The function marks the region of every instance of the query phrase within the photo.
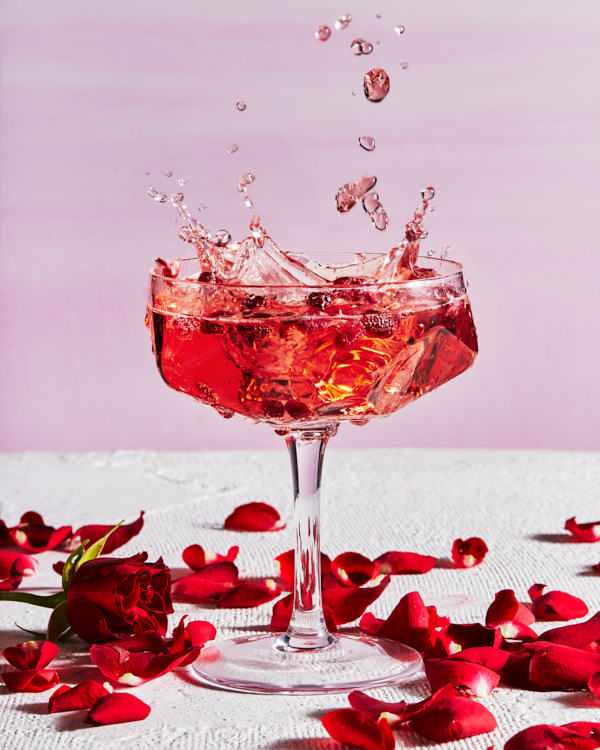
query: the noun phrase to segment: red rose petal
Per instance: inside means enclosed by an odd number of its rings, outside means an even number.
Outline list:
[[[375,617],[372,613],[368,612],[362,616],[360,621],[359,626],[364,633],[372,636],[376,635],[378,631],[382,626],[384,624],[385,620]]]
[[[589,612],[587,605],[580,599],[567,593],[560,591],[551,591],[540,596],[533,601],[533,613],[538,621],[566,621],[580,618],[586,616]]]
[[[290,585],[294,585],[295,555],[295,550],[290,550],[274,558],[277,574],[283,582]],[[322,577],[331,572],[331,561],[328,556],[321,552],[321,575]]]
[[[34,669],[12,672],[5,672],[0,675],[11,692],[19,692],[34,693],[43,692],[52,688],[59,684],[59,676],[55,671],[43,669]]]
[[[365,588],[337,588],[327,589],[322,592],[323,605],[329,607],[338,626],[351,622],[361,617],[367,607],[379,597],[387,587],[390,581],[389,575],[376,586]]]
[[[244,531],[276,531],[285,528],[286,524],[281,519],[277,510],[268,504],[257,502],[253,502],[236,507],[232,513],[227,517],[224,523],[224,528],[233,530]]]
[[[256,607],[269,602],[276,598],[281,594],[281,590],[271,578],[259,585],[246,581],[222,594],[218,601],[218,608],[249,608]]]
[[[202,649],[206,642],[213,639],[216,635],[216,628],[210,623],[206,621],[193,621],[188,626],[184,625],[188,615],[184,615],[173,632],[172,638],[169,643],[169,653],[173,654],[187,649],[191,646],[196,646]],[[180,663],[180,667],[193,663],[197,657],[196,653],[191,653],[185,660]]]
[[[546,584],[542,584],[536,583],[531,586],[528,590],[528,594],[532,602],[534,601],[542,595],[545,588],[547,588]]]
[[[600,670],[600,655],[567,646],[537,642],[538,648],[533,652],[529,666],[529,680],[539,687],[547,689],[585,689],[592,674]]]
[[[599,671],[592,674],[589,679],[587,685],[591,692],[600,698],[600,671]]]
[[[551,748],[555,750],[591,750],[600,746],[600,725],[587,722],[574,722],[563,726],[545,725],[537,725],[529,727],[510,738],[504,746],[504,750],[547,750]]]
[[[102,552],[103,557],[109,555],[134,537],[139,534],[143,527],[144,522],[143,517],[145,512],[141,511],[138,519],[132,523],[120,526],[110,534],[104,545]],[[94,524],[96,525],[87,525],[80,528],[74,533],[68,545],[69,551],[73,551],[87,539],[89,540],[89,547],[103,537],[114,528],[114,524],[104,525]]]
[[[453,542],[452,551],[452,558],[457,567],[464,568],[469,568],[480,564],[485,557],[488,551],[487,546],[483,540],[477,537],[473,537],[466,540],[458,539]]]
[[[270,628],[277,631],[286,631],[289,626],[292,614],[294,595],[293,593],[284,597],[275,603],[270,623]],[[327,630],[334,631],[338,628],[332,612],[328,606],[324,605],[323,609]]]
[[[196,573],[176,580],[172,585],[172,595],[178,601],[186,601],[194,603],[208,602],[213,601],[229,590],[240,584],[237,567],[230,561],[211,564],[204,567]]]
[[[39,566],[37,560],[32,556],[16,551],[0,550],[0,579],[4,579],[9,577],[14,563],[18,558],[22,563],[22,576],[32,576],[37,574]]]
[[[488,609],[486,615],[486,626],[492,622],[505,621],[516,621],[521,622],[525,625],[529,625],[535,622],[535,617],[531,611],[524,605],[518,602],[513,590],[502,590],[495,594],[495,599]]]
[[[497,686],[500,680],[500,675],[482,665],[463,660],[425,660],[424,668],[426,675],[434,692],[449,684],[455,688],[468,688],[476,698],[487,697]]]
[[[331,563],[331,572],[344,584],[350,586],[362,586],[379,574],[379,565],[374,564],[371,560],[360,554],[355,552],[345,552],[333,559]]]
[[[22,581],[24,573],[24,563],[22,559],[16,558],[12,563],[9,573],[9,576],[0,581],[0,591],[12,591],[19,587]]]
[[[401,599],[385,622],[377,632],[378,637],[385,638],[406,644],[418,651],[424,651],[430,632],[429,628],[430,616],[418,592],[410,592]]]
[[[490,711],[481,704],[471,699],[460,697],[450,697],[436,702],[421,712],[410,721],[409,725],[415,732],[428,739],[440,742],[454,741],[492,731],[497,727],[497,723]]]
[[[215,626],[208,622],[204,621],[194,621],[187,624],[186,628],[190,636],[192,645],[195,646],[203,646],[206,642],[215,638],[217,632]]]
[[[523,642],[533,641],[538,639],[537,633],[521,622],[513,620],[492,622],[488,623],[488,627],[499,630],[504,639]]]
[[[586,542],[596,542],[600,541],[600,521],[582,524],[576,524],[576,516],[567,520],[564,528],[578,538]]]
[[[200,652],[200,647],[196,647],[185,649],[176,653],[156,655],[150,652],[130,652],[120,646],[93,645],[90,650],[90,657],[92,661],[107,678],[122,685],[136,686],[165,674],[180,666],[185,661],[195,660]]]
[[[582,649],[599,640],[600,638],[600,611],[587,621],[582,623],[555,628],[547,631],[540,638],[544,641],[569,646],[576,648]]]
[[[49,641],[31,640],[3,650],[2,654],[7,661],[13,666],[20,670],[30,670],[41,669],[47,666],[55,657],[59,650],[59,646]]]
[[[400,723],[401,717],[405,710],[407,705],[405,700],[395,703],[384,702],[375,699],[360,691],[353,691],[348,695],[348,699],[352,708],[362,713],[374,721],[378,721],[382,714],[386,714],[385,718],[392,727]]]
[[[198,571],[207,565],[227,561],[234,562],[239,551],[239,546],[233,546],[229,549],[228,553],[224,556],[210,550],[205,550],[199,545],[195,544],[187,547],[182,554],[183,560],[188,567],[195,571]]]
[[[48,708],[49,713],[53,713],[82,710],[91,708],[99,699],[111,693],[102,685],[92,680],[85,680],[71,688],[65,685],[58,688],[49,699]]]
[[[377,723],[359,711],[352,709],[338,709],[327,714],[320,720],[329,735],[338,741],[364,750],[392,750],[395,746],[395,740],[387,722]],[[383,725],[387,726],[387,731]]]
[[[439,636],[443,640],[449,653],[455,653],[462,648],[466,649],[469,648],[489,646],[495,648],[499,648],[502,642],[502,636],[500,632],[490,627],[484,626],[478,623],[461,625],[459,624],[451,624],[440,631]]]
[[[170,652],[167,644],[161,634],[156,631],[147,631],[112,641],[102,644],[109,647],[118,647],[132,653],[139,653],[147,651],[156,655]]]
[[[378,557],[375,561],[380,564],[380,573],[384,575],[413,574],[423,574],[428,572],[435,566],[436,558],[432,556],[409,552],[393,551],[389,551]]]
[[[150,714],[151,708],[133,695],[126,693],[113,693],[99,699],[90,711],[84,720],[85,723],[95,723],[104,725],[122,723],[143,720]]]
[[[494,672],[500,673],[504,668],[510,653],[490,646],[487,647],[476,647],[464,649],[448,657],[450,660],[466,661],[481,665]]]
[[[438,701],[445,700],[456,696],[456,692],[452,686],[448,685],[437,691],[427,698],[421,701],[409,704],[407,704],[405,711],[400,717],[402,723],[407,723],[423,711]]]
[[[9,534],[14,544],[28,552],[37,553],[49,550],[54,549],[64,542],[67,538],[71,536],[72,530],[71,526],[66,526],[56,529],[52,527],[44,525],[41,515],[31,511],[24,514],[21,518],[19,525],[13,528],[9,529]]]

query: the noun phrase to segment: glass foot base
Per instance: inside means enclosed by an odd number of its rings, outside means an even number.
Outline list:
[[[193,667],[203,682],[235,691],[276,694],[315,694],[370,689],[396,684],[409,678],[421,669],[422,660],[419,654],[407,646],[385,639],[379,639],[366,636],[338,636],[335,644],[319,650],[281,652],[274,647],[278,635],[243,637],[220,642],[213,646],[204,648]]]

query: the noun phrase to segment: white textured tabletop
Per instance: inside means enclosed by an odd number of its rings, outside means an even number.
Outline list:
[[[482,622],[496,591],[512,587],[520,601],[528,601],[527,590],[535,581],[577,595],[587,603],[592,614],[600,609],[600,577],[589,566],[600,562],[600,545],[576,542],[563,530],[565,519],[577,515],[579,521],[596,521],[600,516],[600,454],[578,452],[439,450],[392,450],[336,451],[334,441],[326,455],[323,481],[322,548],[330,557],[352,549],[373,559],[387,550],[413,551],[438,557],[438,566],[423,576],[394,576],[385,593],[368,610],[385,618],[402,595],[414,589],[456,623]],[[1,499],[0,517],[12,526],[26,510],[36,510],[53,526],[134,520],[142,509],[146,511],[143,532],[114,554],[122,557],[147,549],[151,561],[161,555],[174,572],[182,572],[181,550],[193,543],[224,553],[233,543],[241,546],[237,563],[242,575],[275,576],[273,557],[293,547],[291,480],[286,451],[174,453],[126,452],[83,454],[0,454]],[[284,750],[325,750],[342,747],[327,737],[319,719],[328,711],[349,705],[344,695],[288,697],[239,694],[201,687],[185,668],[135,688],[135,694],[153,708],[144,722],[102,727],[83,725],[80,714],[47,714],[49,694],[13,694],[0,687],[0,746],[23,750],[58,750],[108,748],[190,750],[229,748]],[[583,692],[527,692],[501,686],[484,702],[498,720],[496,732],[442,746],[448,748],[501,749],[508,738],[531,724],[600,720],[600,699]],[[263,630],[270,620],[271,603],[255,609],[220,610],[176,604],[173,622],[185,613],[214,622],[220,638]],[[245,533],[222,530],[222,522],[236,505],[257,500],[274,505],[288,522],[286,530],[273,533]],[[43,630],[49,611],[18,603],[0,602],[0,649],[24,640],[14,623]],[[444,565],[454,539],[481,536],[491,550],[481,566],[460,571]],[[63,648],[55,665],[63,681],[72,685],[93,672],[84,647],[75,643]],[[23,580],[20,590],[39,591],[57,586],[58,578],[50,566],[65,555],[49,551],[40,555],[40,576]],[[371,693],[382,700],[418,700],[431,694],[423,673],[407,684]],[[396,731],[397,746],[416,748],[437,746],[407,731]],[[533,626],[539,632],[556,625],[551,623]]]

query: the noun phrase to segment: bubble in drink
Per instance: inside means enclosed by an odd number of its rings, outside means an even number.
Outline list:
[[[237,188],[240,193],[246,192],[249,185],[256,180],[255,176],[251,173],[247,173],[242,176],[238,182]]]
[[[368,136],[364,135],[359,137],[358,141],[360,146],[364,149],[368,151],[373,151],[375,148],[375,138]]]
[[[176,194],[172,194],[169,200],[173,203],[180,203],[183,201],[184,197],[183,193],[180,193]]]
[[[402,62],[401,64],[401,68],[403,69],[407,69],[409,67],[409,63],[407,62]]]
[[[369,54],[373,51],[373,45],[369,42],[361,38],[357,38],[351,44],[351,48],[352,52],[356,55]]]
[[[364,92],[367,99],[371,102],[381,102],[387,95],[390,88],[390,80],[388,75],[383,69],[375,68],[365,74],[364,81]]]
[[[404,34],[405,28],[403,25],[397,25],[394,30],[398,35]]]
[[[218,247],[223,247],[228,245],[231,240],[231,236],[229,232],[225,230],[220,230],[214,234],[214,239]]]
[[[349,24],[351,22],[352,18],[351,14],[345,14],[340,17],[335,23],[335,28],[338,30],[342,30],[346,28]]]
[[[323,42],[327,40],[331,36],[331,31],[329,27],[324,25],[317,28],[316,33],[315,31],[315,36],[318,41]]]
[[[246,105],[245,102],[241,101],[238,101],[236,105],[236,107],[239,111],[243,111],[246,109]]]
[[[435,191],[433,187],[429,187],[425,188],[420,191],[422,197],[424,201],[429,201],[433,199],[435,195]]]
[[[179,178],[178,183],[180,186],[184,186],[189,181],[186,179],[180,179]]]
[[[254,207],[254,205],[250,197],[248,196],[246,196],[244,200],[245,204],[249,209],[253,209]]]
[[[238,146],[235,144],[233,144],[227,149],[230,154],[234,153],[238,151]]]
[[[366,174],[354,182],[348,183],[341,187],[336,194],[336,205],[338,212],[345,213],[351,209],[356,203],[357,199],[361,198],[371,189],[375,186],[377,179],[374,175]]]
[[[165,172],[165,174],[167,177],[171,177],[173,174],[173,172],[172,171],[169,171]]]

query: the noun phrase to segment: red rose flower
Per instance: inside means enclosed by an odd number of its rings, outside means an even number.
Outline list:
[[[82,564],[74,575],[67,594],[68,602],[67,621],[77,635],[89,643],[102,643],[122,636],[135,634],[154,629],[164,636],[167,630],[167,615],[173,612],[170,594],[171,573],[160,558],[156,563],[146,564],[147,553],[141,553],[133,557],[124,559],[102,558],[91,560]]]

